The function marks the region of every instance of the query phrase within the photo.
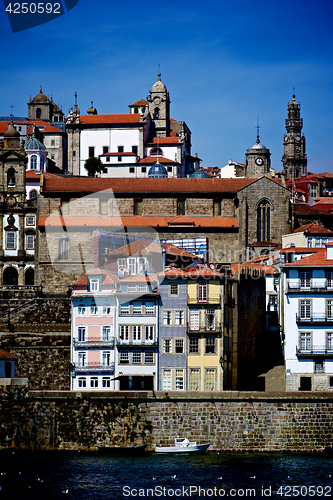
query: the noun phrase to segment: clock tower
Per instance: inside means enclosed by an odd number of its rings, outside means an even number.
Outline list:
[[[305,138],[301,133],[303,125],[303,121],[300,117],[300,103],[297,103],[294,95],[291,103],[288,103],[288,117],[285,121],[285,127],[287,132],[284,136],[283,153],[282,161],[283,165],[283,173],[286,179],[299,177],[307,174],[307,162]]]
[[[155,129],[155,133],[157,137],[168,137],[170,134],[170,101],[169,94],[164,84],[161,80],[161,75],[162,74],[158,73],[158,80],[152,87],[147,97],[148,105],[148,110],[151,116],[153,124]]]
[[[259,128],[258,126],[257,137],[257,141],[252,147],[247,150],[246,155],[246,177],[251,178],[259,178],[263,176],[270,176],[270,151],[264,145],[260,143],[259,134]]]

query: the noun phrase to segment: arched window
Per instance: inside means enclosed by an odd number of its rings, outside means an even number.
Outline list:
[[[32,189],[29,193],[29,199],[33,199],[38,197],[38,191],[34,189]]]
[[[150,154],[152,156],[163,156],[163,152],[161,148],[157,147],[151,149]]]
[[[160,117],[160,110],[159,108],[155,108],[154,113],[154,119],[159,119]]]
[[[260,242],[266,241],[270,241],[270,217],[271,207],[270,203],[266,200],[262,200],[259,204],[257,210],[257,241]]]
[[[42,156],[40,158],[40,170],[43,171],[45,170],[45,158],[46,157]]]
[[[32,155],[31,157],[30,166],[31,164],[31,169],[33,170],[37,170],[37,155]]]
[[[137,114],[138,114],[138,109],[136,106],[134,109],[134,113]]]
[[[15,186],[15,171],[13,167],[10,167],[7,172],[7,185],[8,187],[12,187]]]
[[[25,272],[25,285],[34,285],[34,269],[32,268],[28,268]]]
[[[41,117],[41,110],[42,109],[38,108],[36,110],[36,119],[40,119]]]
[[[5,269],[3,273],[3,285],[9,285],[14,286],[18,285],[18,273],[17,269],[11,266]]]

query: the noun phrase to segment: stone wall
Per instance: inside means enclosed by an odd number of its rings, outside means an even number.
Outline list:
[[[169,394],[167,400],[162,392],[113,393],[91,392],[28,392],[23,388],[8,387],[0,392],[0,449],[11,448],[53,450],[97,450],[99,446],[147,444],[149,449],[153,449],[155,444],[172,444],[175,436],[184,436],[200,443],[211,442],[210,451],[321,452],[328,446],[332,446],[333,404],[333,394],[319,393],[315,395],[306,393],[272,393],[269,398],[263,393],[248,393],[228,392],[212,394],[206,393]]]

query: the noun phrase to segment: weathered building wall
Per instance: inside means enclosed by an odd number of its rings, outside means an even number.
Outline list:
[[[172,444],[174,437],[185,436],[200,443],[211,442],[210,451],[299,452],[321,452],[328,446],[332,446],[333,396],[321,392],[315,396],[306,393],[272,394],[269,399],[262,393],[218,393],[213,396],[206,392],[198,398],[198,393],[182,394],[169,393],[169,399],[164,399],[162,392],[115,393],[43,392],[25,393],[24,389],[10,388],[0,393],[0,448],[40,449],[45,450],[97,450],[99,446],[130,445],[147,443],[152,450],[155,444]]]

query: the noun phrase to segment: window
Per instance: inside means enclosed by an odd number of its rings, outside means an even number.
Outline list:
[[[81,342],[86,341],[86,328],[84,327],[79,327],[78,330],[78,341]]]
[[[7,231],[6,234],[6,249],[8,250],[12,250],[16,248],[16,233]]]
[[[183,354],[184,352],[184,340],[182,339],[175,339],[175,353],[178,354]]]
[[[205,371],[205,391],[211,391],[215,389],[215,383],[216,373],[216,369],[214,368],[206,368]]]
[[[77,311],[78,311],[77,314],[79,316],[85,316],[86,314],[86,307],[83,305],[79,305]]]
[[[108,377],[103,377],[102,380],[102,387],[105,388],[110,388],[111,386],[111,379]]]
[[[96,377],[92,377],[90,380],[90,386],[91,388],[95,388],[98,387],[98,378]]]
[[[141,274],[145,274],[146,270],[146,259],[143,257],[139,257],[137,261],[138,267],[138,273]]]
[[[135,293],[137,290],[137,286],[132,284],[133,285],[128,285],[127,288],[128,293]]]
[[[111,352],[107,351],[105,352],[103,352],[102,359],[103,366],[110,366],[111,364]]]
[[[134,301],[132,305],[132,314],[142,314],[142,302],[136,301]]]
[[[133,343],[141,343],[142,329],[141,325],[133,325],[132,328],[132,335]]]
[[[60,239],[59,242],[59,259],[63,259],[64,260],[68,259],[68,239]]]
[[[32,170],[37,170],[37,155],[32,155],[31,158],[31,163],[30,161],[31,169]]]
[[[132,153],[136,155],[137,155],[138,151],[138,147],[137,145],[133,145],[132,148]]]
[[[185,324],[185,311],[183,310],[176,310],[175,313],[175,325],[177,326],[181,326]]]
[[[89,147],[88,150],[88,156],[89,158],[94,157],[95,157],[95,149],[92,145],[92,147]]]
[[[110,158],[108,155],[106,158],[106,162],[110,162]]]
[[[333,272],[327,272],[326,275],[327,284],[327,288],[332,288],[333,286]]]
[[[145,284],[139,284],[138,287],[138,291],[142,293],[146,292],[147,290],[147,285]]]
[[[160,117],[160,110],[159,108],[155,108],[154,111],[154,119],[159,119]]]
[[[151,301],[147,301],[146,303],[145,301],[145,314],[148,315],[154,315],[155,311],[154,304],[155,303]]]
[[[171,369],[163,369],[162,372],[162,390],[166,391],[170,391],[172,388],[172,373]]]
[[[327,332],[326,335],[326,345],[327,351],[332,351],[333,349],[333,332]]]
[[[117,159],[118,162],[122,162],[122,156],[118,156]]]
[[[10,187],[14,187],[16,182],[15,179],[16,179],[16,175],[15,171],[13,167],[10,167],[7,172],[7,186]]]
[[[98,307],[96,306],[90,306],[90,316],[94,316],[98,315]]]
[[[86,353],[82,352],[81,352],[79,353],[78,354],[78,366],[82,367],[86,366]]]
[[[185,200],[183,199],[178,199],[177,202],[177,215],[185,215]]]
[[[103,316],[106,316],[111,315],[111,307],[109,306],[103,306],[102,313]]]
[[[40,158],[40,170],[43,171],[45,170],[45,158],[46,157],[42,156]]]
[[[141,216],[142,216],[142,200],[134,200],[134,215]]]
[[[111,338],[111,330],[110,326],[104,326],[102,332],[102,337],[103,341],[109,341]]]
[[[163,313],[163,325],[166,326],[170,326],[172,321],[172,311],[170,310],[164,310]]]
[[[199,353],[199,338],[197,337],[190,337],[189,340],[189,353],[191,354],[195,354]]]
[[[120,352],[119,359],[119,363],[129,363],[129,351],[125,350],[121,350]]]
[[[26,225],[33,226],[35,223],[35,217],[30,215],[29,214],[26,218]]]
[[[61,200],[61,214],[64,215],[69,215],[69,200]]]
[[[315,372],[323,372],[324,370],[324,360],[321,358],[316,358],[314,364],[315,365],[314,368]]]
[[[126,303],[120,304],[120,314],[123,315],[129,315],[130,313],[130,303],[128,302],[124,302]]]
[[[257,241],[260,242],[266,241],[270,241],[270,214],[271,210],[270,203],[266,200],[264,200],[259,203],[257,210]]]
[[[169,295],[179,295],[179,285],[175,283],[171,283],[169,286]]]
[[[36,110],[36,119],[40,119],[41,117],[41,110],[42,109],[38,108]]]
[[[157,147],[150,149],[150,156],[163,156],[163,152],[161,148]]]
[[[33,199],[38,197],[38,191],[34,189],[30,191],[29,194],[29,199]]]
[[[274,286],[278,286],[279,284],[279,277],[274,277]]]
[[[90,279],[90,291],[99,291],[99,280],[97,279]]]
[[[129,258],[128,261],[128,267],[131,275],[134,275],[136,272],[136,259],[134,258]]]
[[[190,330],[194,331],[198,331],[200,328],[200,310],[198,309],[190,309]]]
[[[312,333],[310,332],[300,332],[300,349],[302,352],[306,351],[310,351],[311,349]]]
[[[78,381],[78,387],[81,388],[85,388],[86,386],[86,378],[79,378]]]
[[[329,320],[333,320],[333,300],[327,300],[326,303],[326,319]]]
[[[163,339],[163,352],[164,354],[168,354],[171,353],[171,339]]]
[[[206,329],[209,330],[215,330],[216,326],[216,310],[214,309],[207,309],[206,312]]]
[[[124,146],[118,146],[117,149],[118,153],[120,153],[124,152]]]
[[[132,354],[132,363],[141,363],[142,357],[142,352],[138,350],[134,350]]]
[[[142,173],[146,173],[146,169],[147,171],[146,167],[142,166],[144,167],[141,167],[141,171]]]
[[[146,325],[145,328],[145,342],[148,343],[152,343],[154,340],[154,326],[152,325]]]
[[[176,372],[175,381],[175,390],[184,390],[184,370],[182,369],[176,369],[175,372]]]
[[[147,364],[153,364],[154,362],[154,352],[150,350],[146,350],[144,354],[144,363]]]
[[[310,288],[310,272],[300,272],[300,287],[303,288]]]
[[[53,139],[51,139],[51,146],[55,146],[55,140]]]
[[[120,276],[124,276],[124,271],[126,267],[126,260],[124,259],[119,259],[117,260],[118,270],[118,275]]]
[[[213,215],[216,216],[221,216],[221,200],[214,200],[213,203]]]
[[[129,173],[135,173],[135,168],[133,167],[129,167]]]
[[[198,284],[198,302],[207,302],[208,296],[208,285],[207,283],[203,281],[199,281]]]
[[[191,368],[190,371],[190,390],[192,391],[199,390],[200,376],[200,369],[198,368]]]
[[[100,215],[108,215],[108,200],[100,200]]]
[[[215,354],[215,338],[213,337],[206,337],[205,340],[205,354]]]
[[[300,319],[304,319],[303,320],[312,318],[311,317],[311,300],[300,300]]]
[[[119,337],[122,343],[128,343],[129,341],[129,325],[120,325],[120,330]]]
[[[276,307],[278,304],[278,296],[276,295],[269,295],[269,305],[273,307]]]
[[[103,146],[103,154],[109,153],[108,152],[109,148],[107,147],[109,146]]]

